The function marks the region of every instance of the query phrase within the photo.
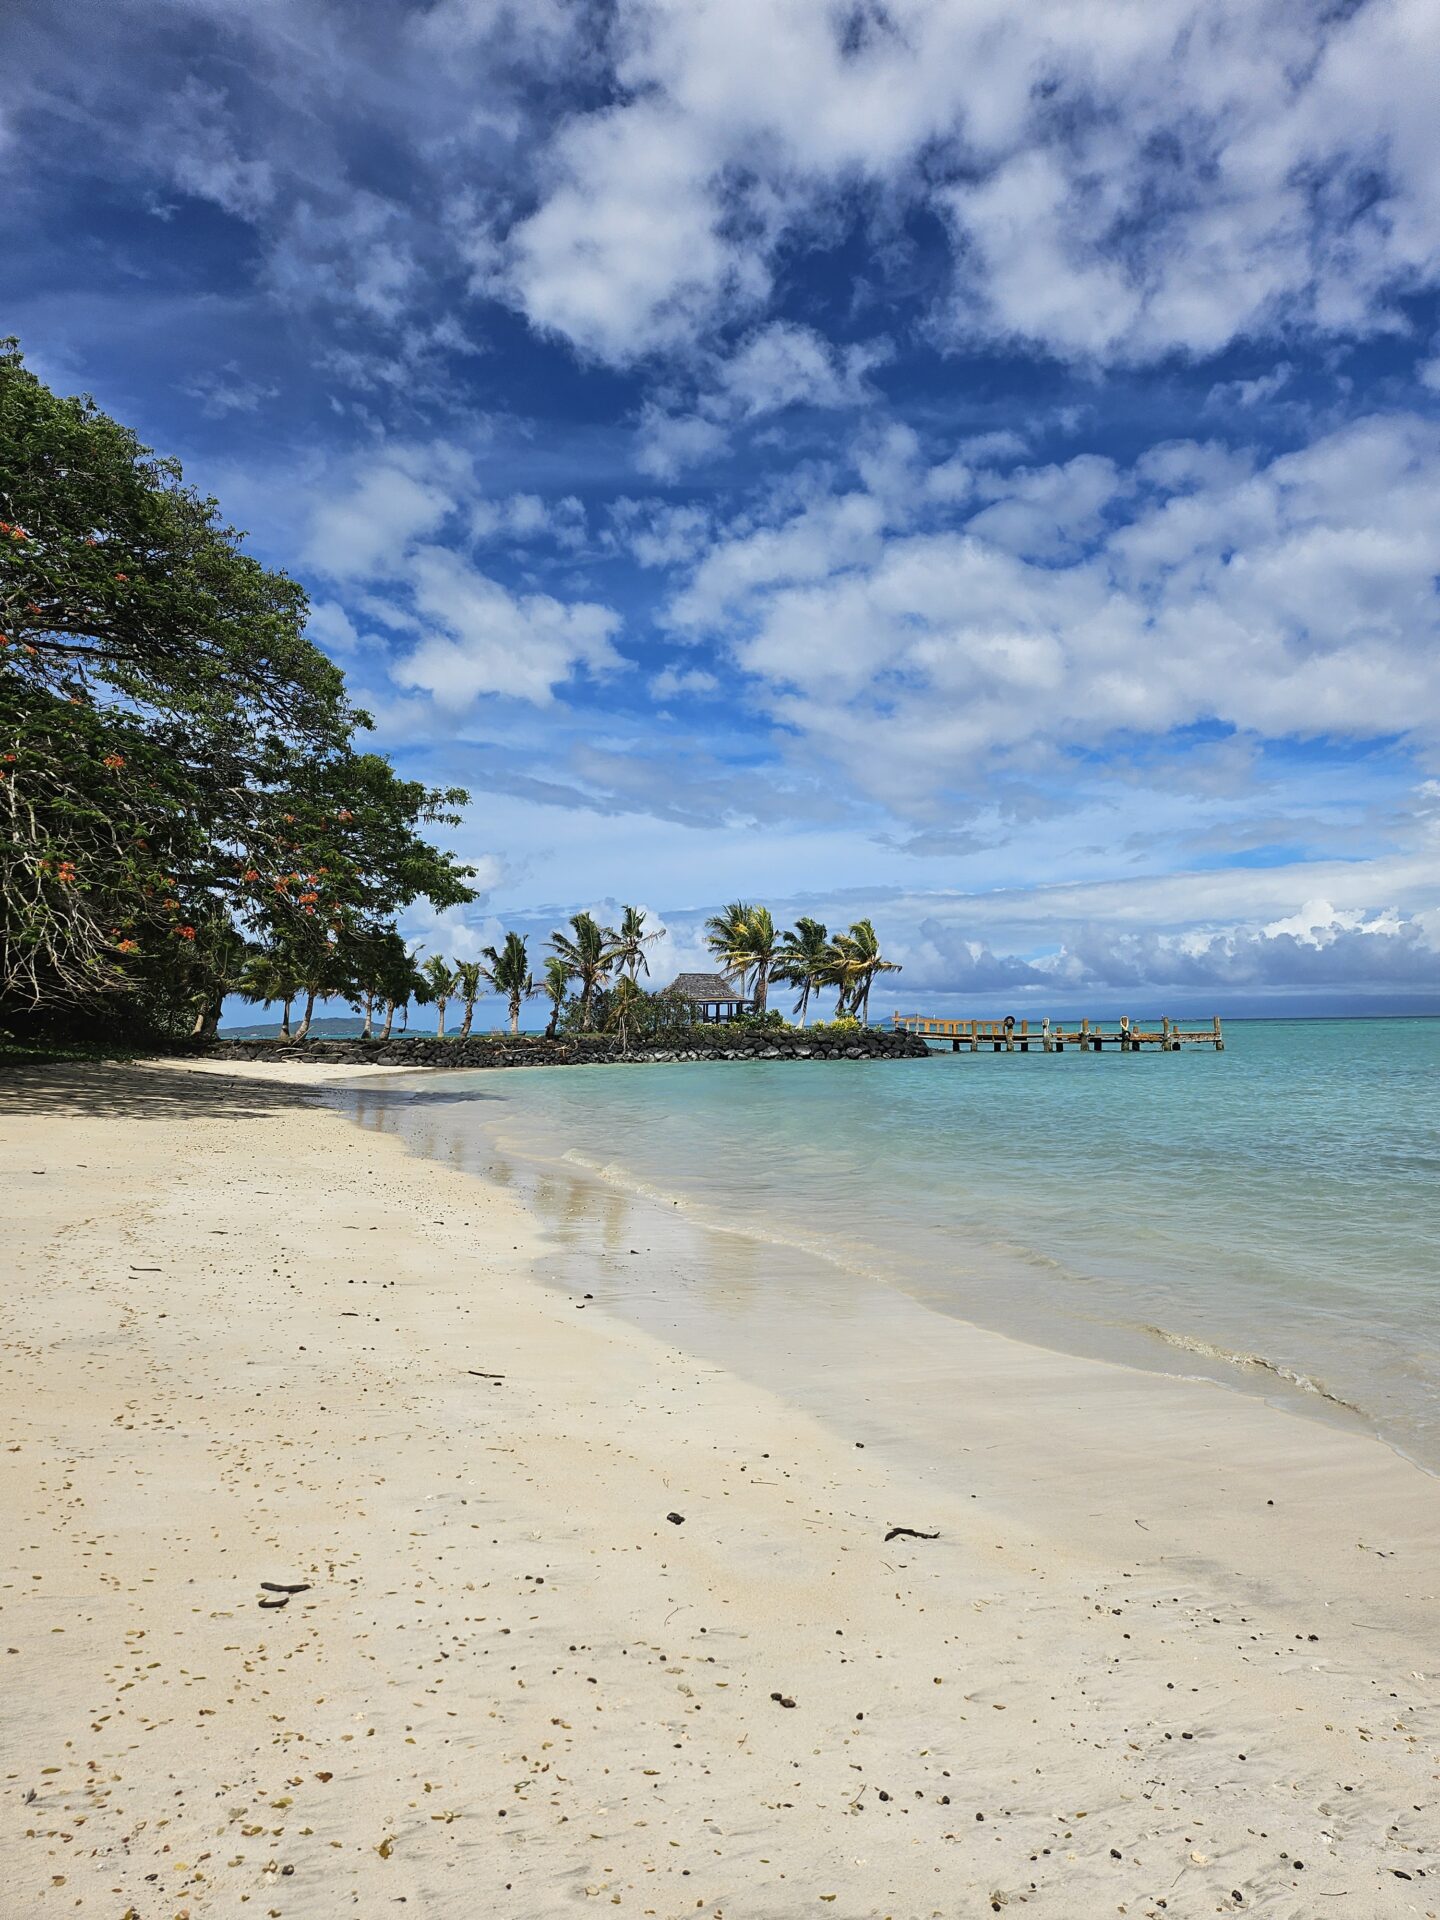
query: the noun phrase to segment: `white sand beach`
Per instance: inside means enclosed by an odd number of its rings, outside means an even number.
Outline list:
[[[15,1920],[75,1913],[109,1919],[551,1916],[590,1908],[712,1920],[926,1920],[1022,1909],[1041,1917],[1440,1914],[1440,1483],[1377,1442],[1219,1389],[1030,1348],[900,1300],[861,1323],[776,1318],[799,1393],[698,1358],[535,1276],[545,1232],[504,1188],[424,1160],[315,1101],[310,1077],[162,1065],[25,1069],[0,1085],[5,1220],[0,1908]],[[883,1409],[910,1401],[942,1412],[890,1444]]]

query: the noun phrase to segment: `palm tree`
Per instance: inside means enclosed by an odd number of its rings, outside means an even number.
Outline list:
[[[766,1011],[768,986],[777,956],[779,938],[770,910],[764,907],[756,907],[751,910],[747,924],[747,946],[753,978],[752,996],[756,1013],[763,1015]]]
[[[652,932],[644,932],[647,915],[645,910],[626,904],[615,938],[619,968],[622,975],[628,975],[632,981],[638,981],[638,972],[643,968],[648,977],[650,969],[644,949],[664,936],[665,929],[661,926]]]
[[[445,1035],[445,1016],[448,1003],[455,993],[457,983],[455,974],[449,964],[440,955],[432,955],[423,963],[422,973],[427,991],[423,1004],[434,1004],[437,1009],[437,1037],[443,1039]]]
[[[545,1033],[546,1039],[554,1039],[559,1018],[569,988],[570,974],[565,962],[558,954],[553,954],[546,959],[543,980],[538,986],[550,1003],[550,1014]]]
[[[512,1036],[518,1032],[518,1023],[523,1000],[535,991],[536,984],[531,976],[526,941],[521,935],[512,931],[506,935],[503,949],[498,951],[492,946],[484,950],[487,963],[485,975],[497,991],[507,996]]]
[[[628,1046],[647,996],[632,976],[623,973],[609,995],[606,1011],[606,1030],[616,1034],[622,1049]]]
[[[795,927],[782,935],[778,953],[771,968],[771,981],[792,985],[800,990],[793,1012],[799,1014],[802,1027],[807,1024],[809,1002],[812,995],[824,982],[830,951],[827,927],[816,920],[802,916],[797,918]]]
[[[728,904],[719,913],[706,920],[705,927],[707,944],[726,977],[734,980],[743,996],[746,989],[750,968],[748,920],[754,910],[750,903],[737,901]]]
[[[378,1039],[385,1041],[390,1038],[396,1009],[404,1007],[408,1012],[409,1001],[419,993],[428,993],[412,954],[399,934],[392,928],[386,930],[377,941],[367,968],[366,986],[384,1009],[384,1023]]]
[[[754,975],[751,995],[756,1013],[765,1012],[771,968],[776,957],[777,937],[773,919],[768,909],[743,902],[733,902],[706,922],[707,942],[726,974],[736,978],[743,992],[747,979]]]
[[[463,1019],[458,1038],[469,1037],[473,1019],[475,1004],[490,976],[480,961],[456,961],[454,968],[455,989],[463,1001]]]
[[[273,951],[261,950],[252,953],[245,962],[238,985],[238,992],[249,1002],[267,1007],[279,1001],[282,1008],[280,1039],[290,1039],[290,1020],[292,1004],[302,988],[298,970],[290,960]]]
[[[580,984],[580,1013],[582,1030],[589,1032],[595,992],[607,982],[616,954],[616,936],[612,930],[601,926],[587,911],[570,917],[571,934],[556,932],[551,936],[550,944],[554,952],[564,963],[568,977]]]
[[[825,971],[841,986],[839,1013],[847,1009],[863,1023],[867,1022],[870,993],[875,979],[882,973],[902,970],[901,965],[883,958],[872,923],[866,918],[852,925],[848,934],[836,935]]]

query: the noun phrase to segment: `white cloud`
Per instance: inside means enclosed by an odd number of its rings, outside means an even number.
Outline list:
[[[655,700],[663,702],[679,695],[705,695],[718,689],[720,682],[715,675],[704,669],[667,666],[649,680],[649,691]]]
[[[817,214],[832,215],[860,183],[932,210],[951,222],[957,275],[950,322],[958,337],[1021,338],[1066,357],[1145,359],[1177,350],[1202,354],[1285,320],[1341,332],[1397,324],[1394,296],[1433,280],[1440,265],[1440,181],[1429,78],[1440,58],[1440,16],[1426,0],[1376,0],[1323,17],[1270,0],[1151,0],[1148,6],[1098,9],[1045,0],[1019,10],[1001,0],[904,0],[889,8],[845,13],[823,0],[622,0],[616,23],[616,77],[628,101],[570,120],[552,143],[542,203],[510,236],[511,295],[535,323],[617,362],[701,338],[716,324],[749,314],[768,291],[776,248]]]
[[[227,213],[252,221],[264,214],[275,200],[277,185],[273,168],[266,159],[245,157],[240,150],[234,120],[224,95],[191,76],[171,98],[163,116],[163,133],[156,146],[164,154],[167,173],[174,186],[183,192],[209,201]]]
[[[573,122],[556,140],[551,162],[557,181],[538,210],[511,232],[508,243],[510,283],[533,324],[611,362],[626,363],[662,347],[688,342],[720,312],[756,303],[769,289],[769,273],[759,257],[726,230],[730,224],[711,191],[712,156],[692,124],[658,100],[643,98],[630,107],[613,109]]]
[[[465,563],[459,555],[442,547],[424,546],[413,554],[405,575],[418,623],[430,631],[415,649],[392,665],[392,676],[399,685],[427,693],[443,708],[459,712],[483,695],[503,695],[545,706],[553,697],[555,688],[581,670],[600,677],[624,666],[612,643],[621,624],[616,612],[590,602],[563,603],[546,594],[516,595]]]
[[[727,444],[727,436],[723,427],[700,414],[671,412],[654,402],[647,401],[642,409],[637,434],[636,467],[658,480],[674,479],[680,471],[723,452]]]
[[[429,449],[422,456],[411,450],[361,457],[355,477],[347,487],[328,490],[313,509],[304,555],[308,564],[334,579],[363,578],[400,572],[406,550],[417,537],[437,531],[457,506],[454,463],[442,457],[445,450]]]
[[[1440,736],[1440,427],[1410,415],[1367,419],[1266,464],[1195,444],[1159,448],[1128,473],[1089,455],[1057,467],[976,473],[969,523],[934,525],[927,473],[902,443],[865,457],[871,485],[853,493],[818,493],[780,523],[718,541],[672,600],[669,619],[688,639],[723,643],[775,720],[870,784],[871,791],[911,801],[939,784],[977,782],[1005,755],[1096,747],[1119,732],[1151,735],[1214,720],[1257,735]]]
[[[775,321],[751,333],[718,371],[714,404],[719,411],[728,402],[742,417],[751,418],[797,405],[825,408],[855,407],[873,396],[865,381],[868,373],[889,355],[885,342],[835,347],[810,327]]]

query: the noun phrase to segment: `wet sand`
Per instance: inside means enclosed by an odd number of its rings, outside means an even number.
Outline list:
[[[655,1916],[948,1916],[1024,1907],[1039,1915],[1434,1915],[1438,1909],[1440,1483],[1377,1444],[1215,1389],[1044,1352],[877,1294],[840,1318],[798,1308],[780,1287],[766,1340],[742,1348],[606,1311],[603,1249],[572,1221],[557,1287],[557,1232],[501,1187],[406,1153],[266,1069],[219,1074],[167,1066],[27,1071],[0,1086],[7,1231],[3,1446],[4,1759],[0,1867],[7,1914],[370,1916],[554,1915],[590,1905]]]

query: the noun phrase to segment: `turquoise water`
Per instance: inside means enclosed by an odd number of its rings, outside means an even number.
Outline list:
[[[475,1166],[498,1149],[533,1167],[560,1164],[597,1183],[681,1205],[695,1221],[810,1250],[819,1310],[827,1266],[902,1288],[943,1311],[1061,1349],[1212,1378],[1335,1419],[1361,1422],[1430,1467],[1440,1469],[1440,1020],[1232,1022],[1224,1054],[937,1054],[919,1063],[734,1063],[445,1075],[418,1096],[367,1089],[363,1118],[405,1132],[418,1149]]]

